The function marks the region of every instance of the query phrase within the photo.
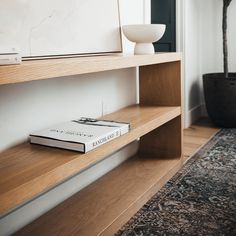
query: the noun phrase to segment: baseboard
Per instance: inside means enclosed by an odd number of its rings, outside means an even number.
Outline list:
[[[199,105],[194,107],[185,114],[184,125],[185,128],[188,128],[190,126],[201,117],[202,117],[202,105]]]

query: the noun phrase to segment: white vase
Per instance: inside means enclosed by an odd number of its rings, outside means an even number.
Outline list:
[[[154,48],[152,43],[157,41],[161,39],[164,34],[166,27],[166,25],[162,24],[138,24],[136,25],[125,25],[122,27],[124,35],[131,41],[136,43],[135,46],[134,50],[134,54],[154,54],[155,52]]]

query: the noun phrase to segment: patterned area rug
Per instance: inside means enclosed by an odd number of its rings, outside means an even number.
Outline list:
[[[214,138],[192,157],[178,173],[150,200],[140,209],[136,215],[131,218],[127,224],[122,227],[116,235],[119,236],[141,236],[170,235],[200,235],[204,236],[209,235],[236,235],[236,129],[223,129]]]

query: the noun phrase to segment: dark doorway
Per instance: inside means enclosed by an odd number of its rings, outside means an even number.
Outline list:
[[[164,35],[160,41],[157,42],[159,43],[154,43],[154,47],[156,52],[175,52],[176,50],[176,0],[152,0],[151,3],[151,23],[154,24],[166,24],[166,30]]]

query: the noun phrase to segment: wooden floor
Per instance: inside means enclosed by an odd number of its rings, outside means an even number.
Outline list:
[[[91,236],[98,235],[109,236],[114,234],[148,199],[152,195],[162,186],[154,186],[157,179],[161,177],[161,172],[168,167],[171,176],[176,170],[176,160],[166,160],[167,163],[162,162],[162,164],[158,166],[158,160],[146,158],[146,162],[140,161],[138,157],[133,157],[131,160],[112,171],[71,198],[21,230],[17,235],[69,235],[82,235]],[[202,119],[184,131],[184,156],[186,161],[203,145],[220,130],[212,126],[210,122],[206,119]],[[141,196],[139,191],[143,192],[143,188],[148,194]],[[131,203],[136,196],[140,196],[135,203]],[[104,193],[103,189],[111,189],[112,191]],[[157,170],[155,166],[159,168]]]
[[[193,125],[187,129],[184,130],[184,140],[183,138],[184,145],[183,152],[185,161],[186,161],[196,152],[205,144],[209,141],[210,138],[216,134],[219,130],[219,128],[214,127],[208,118],[202,118],[197,122]]]

